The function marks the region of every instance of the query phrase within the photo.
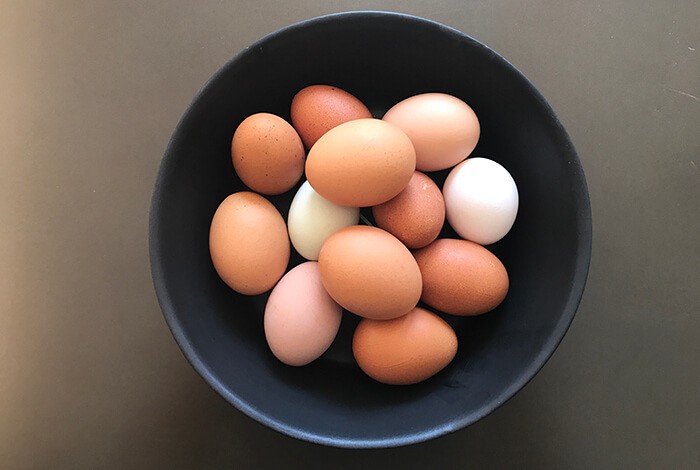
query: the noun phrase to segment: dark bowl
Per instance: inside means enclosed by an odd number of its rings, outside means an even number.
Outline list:
[[[456,30],[425,19],[394,13],[354,12],[316,18],[279,30],[245,49],[219,70],[194,99],[175,131],[163,159],[154,192],[150,220],[150,253],[155,289],[166,320],[184,354],[198,372],[225,399],[252,418],[288,435],[314,442],[343,447],[388,447],[420,442],[461,428],[483,418],[515,394],[537,373],[559,344],[572,320],[583,292],[591,254],[591,215],[584,174],[571,141],[546,100],[519,71],[491,49]],[[512,288],[503,304],[491,313],[471,318],[449,318],[459,337],[458,355],[444,371],[420,384],[403,387],[382,385],[365,376],[353,361],[350,343],[357,317],[345,312],[339,335],[327,353],[309,366],[294,368],[279,363],[267,348],[262,327],[266,296],[245,297],[232,291],[217,276],[208,253],[208,229],[216,207],[227,195],[245,188],[231,167],[230,142],[236,126],[250,114],[266,111],[289,119],[290,100],[300,88],[317,82],[339,86],[363,100],[378,118],[394,103],[414,94],[437,91],[456,95],[471,105],[481,121],[482,137],[474,154],[494,159],[511,171],[520,191],[520,209],[513,229],[502,241],[490,247],[508,269]],[[294,192],[270,198],[285,218]],[[299,264],[303,259],[294,252],[289,266]],[[446,173],[431,174],[441,186]],[[456,236],[447,225],[442,236]]]

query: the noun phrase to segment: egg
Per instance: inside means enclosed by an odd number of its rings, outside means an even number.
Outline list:
[[[382,383],[394,385],[406,385],[420,382],[434,375],[448,365],[456,354],[458,346],[457,336],[450,326],[438,316],[422,308],[416,307],[404,316],[391,320],[383,321],[364,319],[359,323],[354,333],[352,347],[354,356],[361,369],[372,378]]]
[[[258,113],[250,116],[240,123],[233,135],[231,146],[231,155],[234,168],[243,183],[255,192],[270,195],[280,194],[289,190],[297,183],[303,174],[305,161],[305,151],[301,140],[294,128],[282,118],[268,113]]]
[[[359,208],[353,207],[340,206],[329,201],[318,194],[311,186],[307,180],[301,186],[292,200],[288,216],[288,231],[293,246],[303,257],[309,260],[318,260],[321,247],[327,238],[337,231],[348,226],[357,225],[359,221]]]
[[[427,245],[437,238],[442,228],[445,218],[445,206],[443,196],[438,187],[429,177],[417,170],[413,175],[406,188],[394,198],[382,204],[373,207],[372,212],[377,225],[395,236],[409,248],[420,248]]]
[[[421,295],[422,284],[420,271],[414,258],[405,246],[391,234],[378,228],[366,226],[352,226],[337,231],[326,240],[321,249],[319,259],[319,268],[323,285],[334,300],[349,311],[366,318],[385,320],[404,315],[416,305]]]
[[[509,279],[505,268],[499,259],[484,247],[471,241],[454,239],[438,239],[426,247],[413,252],[421,273],[423,282],[422,301],[429,306],[446,313],[463,316],[483,314],[497,307],[505,299],[509,286]]]
[[[501,239],[509,232],[515,221],[519,205],[519,197],[516,184],[509,172],[495,161],[473,156],[455,167],[449,174],[443,187],[448,222],[461,237],[483,245],[489,245]]]
[[[323,197],[338,205],[358,207],[372,206],[385,202],[399,194],[406,186],[411,178],[415,169],[415,153],[410,140],[403,131],[391,124],[377,119],[359,119],[342,124],[330,130],[319,139],[309,152],[306,163],[306,176],[312,187]]]
[[[471,107],[457,97],[442,93],[426,93],[407,98],[395,105],[384,115],[383,120],[399,127],[408,135],[414,146],[416,154],[416,169],[429,172],[450,168],[468,157],[476,146],[480,135],[480,125],[477,117]]]
[[[353,120],[373,117],[367,107],[358,99],[349,93],[339,88],[327,85],[312,85],[301,90],[293,98],[290,111],[292,122],[307,148],[311,148],[321,136],[331,129],[345,122]]]
[[[212,219],[209,235],[209,244],[211,259],[218,274],[225,283],[237,292],[247,295],[256,295],[270,290],[284,274],[290,257],[290,245],[284,220],[275,207],[263,197],[254,193],[245,191],[231,194],[219,205]]]
[[[339,329],[343,309],[326,293],[321,281],[317,262],[305,262],[290,270],[273,289],[267,302],[264,314],[264,330],[266,339],[272,353],[283,363],[294,366],[300,366],[310,363],[322,355],[332,343]]]

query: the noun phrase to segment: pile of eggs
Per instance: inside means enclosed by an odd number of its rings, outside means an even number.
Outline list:
[[[480,124],[474,111],[462,100],[443,93],[427,93],[407,98],[391,108],[382,119],[375,119],[362,101],[335,86],[315,85],[302,89],[293,98],[290,111],[292,124],[273,114],[260,113],[249,116],[236,128],[231,145],[232,165],[243,183],[251,190],[231,194],[218,206],[210,227],[210,254],[217,273],[228,286],[245,296],[270,292],[264,315],[264,333],[271,352],[285,364],[302,367],[320,357],[335,339],[344,309],[362,318],[353,335],[352,350],[359,367],[372,378],[386,384],[414,384],[430,377],[448,365],[457,352],[458,338],[450,325],[429,309],[456,316],[484,314],[499,305],[507,294],[510,279],[502,262],[484,246],[500,240],[512,228],[518,208],[518,192],[512,177],[500,164],[486,158],[470,157],[480,136]],[[293,189],[305,174],[307,180],[297,189],[286,220],[263,195],[277,195]],[[441,190],[425,172],[452,169]],[[307,261],[286,272],[292,247]],[[446,219],[461,239],[438,238]],[[360,225],[362,207],[370,207],[376,226]]]

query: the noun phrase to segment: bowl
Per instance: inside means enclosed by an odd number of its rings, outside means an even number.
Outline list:
[[[226,400],[257,421],[296,438],[339,447],[388,447],[420,442],[462,428],[489,414],[523,387],[546,362],[567,332],[583,293],[591,252],[591,214],[585,178],[574,148],[563,127],[541,94],[517,69],[491,49],[459,31],[425,19],[402,14],[379,12],[352,12],[319,17],[281,29],[252,44],[223,66],[195,97],[176,128],[162,160],[153,196],[150,220],[150,254],[154,286],[165,318],[182,352],[203,378]],[[246,189],[232,168],[229,145],[235,128],[245,117],[257,112],[271,112],[289,120],[290,99],[304,86],[318,83],[333,84],[359,97],[378,118],[399,100],[425,91],[453,94],[470,104],[480,119],[483,134],[473,155],[490,157],[508,168],[520,188],[520,211],[511,232],[490,249],[502,260],[510,275],[511,289],[506,299],[494,312],[471,318],[446,317],[457,333],[460,347],[453,363],[434,377],[417,385],[401,387],[379,384],[363,374],[351,356],[351,336],[358,318],[345,312],[339,335],[326,354],[308,366],[294,369],[277,361],[267,347],[262,328],[266,295],[250,297],[236,294],[218,278],[208,254],[208,229],[217,205],[230,193]],[[269,198],[286,218],[295,191]],[[442,186],[447,172],[430,174]],[[290,267],[303,261],[293,252]],[[441,236],[456,237],[448,225]]]

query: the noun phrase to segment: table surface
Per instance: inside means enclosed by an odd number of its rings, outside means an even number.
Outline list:
[[[283,468],[287,467],[450,468],[692,468],[700,459],[700,125],[700,4],[697,0],[562,2],[555,0],[448,2],[283,1],[72,1],[52,2],[3,0],[0,25],[0,468]],[[151,284],[146,236],[150,198],[158,165],[173,128],[199,87],[232,55],[266,33],[298,20],[348,9],[386,9],[421,15],[460,29],[499,51],[533,81],[558,113],[579,152],[590,189],[594,227],[593,258],[586,292],[572,328],[551,360],[528,386],[496,412],[469,428],[423,444],[398,449],[357,451],[328,448],[298,441],[261,426],[233,408],[208,387],[184,359],[164,323]]]

